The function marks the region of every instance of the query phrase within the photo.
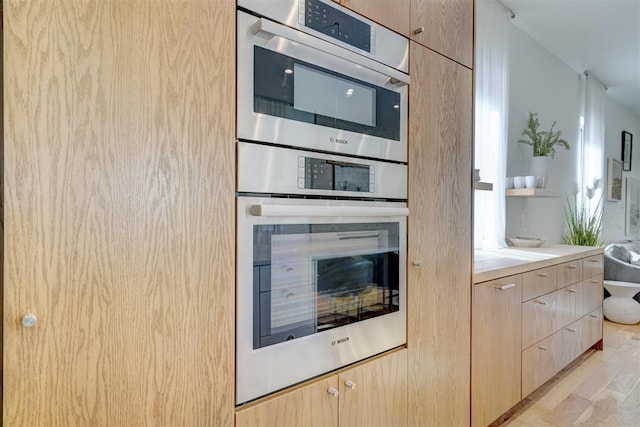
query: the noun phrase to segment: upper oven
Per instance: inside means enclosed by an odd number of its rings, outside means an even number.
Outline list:
[[[239,11],[237,28],[238,82],[238,139],[264,142],[328,152],[401,162],[407,162],[407,99],[409,76],[405,73],[408,45],[406,39],[333,3],[316,0],[281,0],[273,2],[246,0],[239,2],[261,16]],[[288,25],[283,25],[268,18],[276,19]]]

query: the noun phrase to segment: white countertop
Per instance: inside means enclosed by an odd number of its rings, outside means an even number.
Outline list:
[[[528,271],[582,258],[603,253],[603,247],[597,247],[562,245],[551,245],[535,248],[511,247],[502,249],[474,250],[474,261],[473,282],[478,283]]]

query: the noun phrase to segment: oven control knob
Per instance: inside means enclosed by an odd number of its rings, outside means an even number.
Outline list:
[[[356,383],[351,380],[347,379],[344,384],[345,384],[345,386],[353,390],[356,388]]]
[[[326,392],[334,397],[338,397],[339,393],[337,389],[333,387],[329,387]]]
[[[417,267],[421,267],[423,263],[421,262],[423,261],[418,260],[414,260],[413,262],[412,260],[412,265]]]

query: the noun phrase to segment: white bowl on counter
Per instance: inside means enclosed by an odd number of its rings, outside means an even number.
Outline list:
[[[509,246],[520,247],[540,247],[547,241],[542,239],[536,238],[524,237],[518,236],[516,237],[506,237],[505,240]]]

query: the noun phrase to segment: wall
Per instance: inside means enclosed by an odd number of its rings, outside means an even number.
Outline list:
[[[609,158],[621,159],[621,134],[623,130],[632,133],[634,140],[634,147],[632,151],[632,169],[628,172],[623,172],[622,200],[618,202],[605,202],[603,222],[603,234],[607,242],[626,239],[640,239],[640,233],[625,235],[626,183],[626,178],[634,178],[640,181],[640,134],[640,118],[614,101],[607,98],[605,109],[605,161]]]
[[[553,190],[561,195],[556,198],[507,198],[506,211],[506,236],[519,236],[538,237],[546,239],[548,243],[561,243],[564,223],[563,212],[565,201],[565,194],[571,194],[576,180],[576,167],[577,145],[579,138],[579,119],[581,107],[581,84],[577,73],[519,29],[513,25],[510,43],[510,91],[507,176],[527,175],[532,154],[531,146],[517,143],[527,122],[529,112],[539,113],[541,129],[548,130],[553,121],[557,121],[555,130],[562,130],[562,137],[568,141],[572,148],[569,152],[562,148],[549,163],[549,178],[547,189]]]
[[[527,175],[531,156],[531,147],[517,142],[526,123],[529,111],[540,113],[541,128],[547,130],[556,119],[556,129],[562,131],[562,136],[573,146],[570,151],[561,150],[550,163],[548,188],[560,194],[559,198],[507,198],[506,211],[506,236],[519,236],[540,237],[551,243],[561,243],[565,229],[563,212],[567,196],[571,197],[577,178],[577,149],[580,135],[579,119],[582,108],[582,84],[577,73],[514,25],[510,44],[510,92],[507,176]],[[640,238],[640,233],[625,235],[626,178],[631,177],[640,180],[640,118],[606,96],[605,115],[605,157],[603,161],[605,199],[603,221],[603,236],[606,242]],[[606,202],[606,186],[607,158],[621,159],[621,134],[623,130],[633,133],[636,147],[633,151],[631,172],[623,172],[623,189],[622,202]]]

